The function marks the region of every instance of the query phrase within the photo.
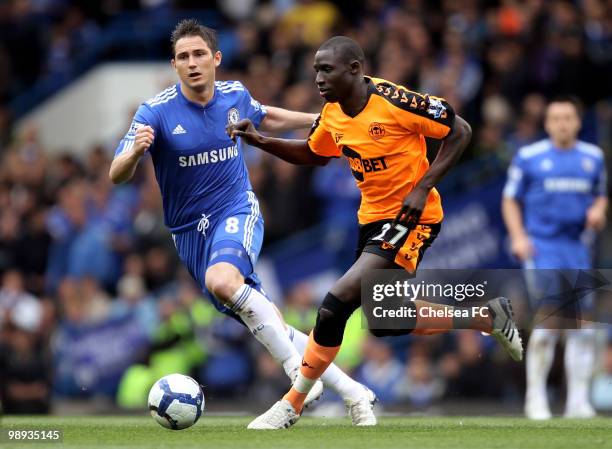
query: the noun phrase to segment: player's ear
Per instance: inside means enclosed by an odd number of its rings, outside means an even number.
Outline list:
[[[361,68],[361,65],[359,61],[355,60],[350,63],[350,71],[352,74],[356,74],[360,72]]]
[[[170,62],[171,67],[176,71],[176,63],[174,58],[172,58]]]
[[[220,51],[216,51],[213,58],[214,59],[214,63],[215,67],[219,67],[220,64],[222,59],[222,55]]]

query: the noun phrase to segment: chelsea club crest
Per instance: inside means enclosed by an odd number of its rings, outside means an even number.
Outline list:
[[[581,162],[582,167],[585,172],[590,173],[594,171],[595,169],[595,165],[594,161],[588,158],[583,158]]]
[[[231,108],[228,112],[228,124],[236,124],[239,120],[240,119],[238,110],[235,108]]]

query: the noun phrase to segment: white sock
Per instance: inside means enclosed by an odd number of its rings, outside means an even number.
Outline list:
[[[595,351],[595,329],[575,329],[573,330],[568,330],[566,336],[565,359],[565,367],[567,379],[567,394],[566,409],[571,410],[590,403],[589,398],[589,389],[594,367]]]
[[[549,372],[553,361],[556,343],[558,339],[558,331],[546,329],[533,329],[527,349],[526,363],[527,391],[527,400],[542,400],[547,403],[546,385]]]
[[[364,389],[362,385],[354,380],[340,369],[339,367],[332,363],[321,376],[321,380],[326,387],[331,389],[336,392],[344,399],[356,400],[364,393]],[[308,340],[308,336],[300,331],[288,325],[288,332],[293,344],[300,353],[304,354]],[[300,391],[297,387],[297,380],[294,387]]]
[[[288,336],[284,326],[273,305],[267,298],[256,290],[244,284],[236,292],[231,299],[232,303],[231,309],[238,314],[258,341],[263,344],[273,357],[282,365],[288,376],[295,368],[300,366],[301,357]]]

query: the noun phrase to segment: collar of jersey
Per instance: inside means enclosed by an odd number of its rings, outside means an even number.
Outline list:
[[[209,102],[205,106],[194,102],[188,99],[183,95],[180,82],[176,84],[177,88],[178,96],[181,102],[190,106],[203,110],[205,110],[211,107],[215,104],[217,100],[218,94],[216,86],[214,86],[213,96]]]
[[[552,139],[548,138],[547,140],[549,144],[550,149],[557,153],[564,154],[569,154],[576,151],[578,146],[578,139],[575,140],[574,145],[570,148],[561,148],[556,146],[552,140]]]
[[[367,88],[367,96],[366,101],[363,108],[354,116],[349,115],[344,112],[338,103],[338,107],[343,114],[351,119],[354,119],[360,115],[362,111],[366,109],[369,103],[371,95],[378,93],[376,86],[372,79],[368,76],[364,76],[364,79],[368,85]]]

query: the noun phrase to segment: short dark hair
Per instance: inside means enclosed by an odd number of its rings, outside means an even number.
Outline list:
[[[554,97],[549,101],[548,105],[555,103],[569,103],[573,105],[576,111],[578,116],[581,117],[583,110],[583,105],[581,101],[578,97],[572,95],[566,94],[558,95]]]
[[[192,36],[200,36],[208,46],[213,53],[218,51],[218,46],[216,32],[210,28],[202,25],[195,19],[184,19],[178,23],[173,31],[171,36],[172,54],[175,55],[175,50],[177,41],[182,38]]]
[[[349,64],[353,61],[357,60],[361,64],[363,65],[365,60],[365,56],[361,47],[357,42],[350,38],[345,36],[336,36],[327,40],[320,46],[319,50],[330,49],[333,51],[334,56],[338,57],[340,61]]]

